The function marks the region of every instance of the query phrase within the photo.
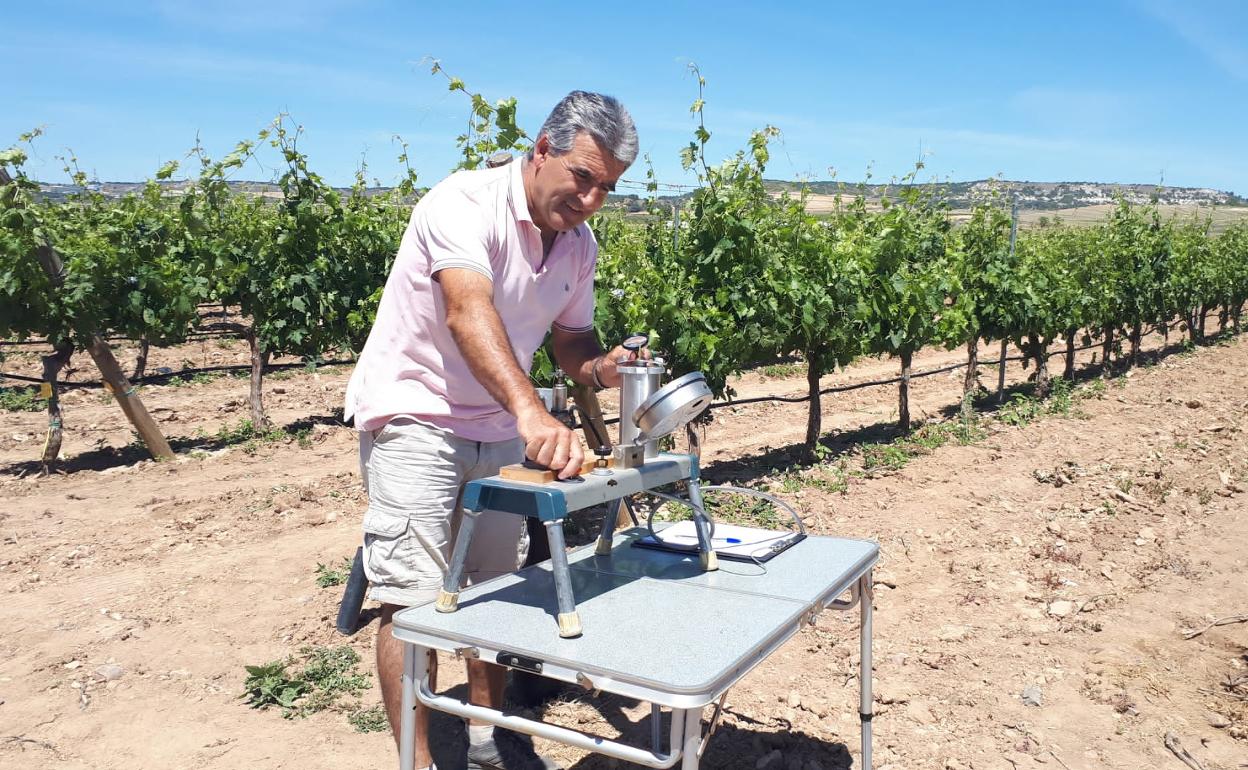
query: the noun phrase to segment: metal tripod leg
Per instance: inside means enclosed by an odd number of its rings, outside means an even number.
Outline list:
[[[435,608],[438,612],[447,613],[455,612],[458,607],[458,600],[467,556],[473,532],[481,512],[466,510],[455,542],[451,561],[445,578],[443,587],[436,600]]]
[[[572,586],[563,530],[563,519],[544,522],[551,553],[551,559],[557,597],[558,609],[557,619],[560,636],[566,638],[579,637],[583,631],[577,610]]]
[[[616,522],[618,518],[619,505],[614,504],[608,504],[604,513],[603,521],[600,530],[599,536],[596,543],[595,554],[604,556],[610,554],[612,547],[612,541]]]
[[[689,497],[694,509],[694,524],[699,544],[700,562],[704,571],[714,571],[718,569],[717,556],[713,549],[711,538],[710,522],[705,513],[705,507],[699,484],[696,479],[691,479],[688,484]]]

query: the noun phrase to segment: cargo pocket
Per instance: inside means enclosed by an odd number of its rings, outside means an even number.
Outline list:
[[[407,529],[409,522],[409,514],[386,510],[371,505],[366,512],[363,521],[363,529],[365,533],[384,538],[392,538],[402,535]]]
[[[409,520],[407,515],[370,506],[364,517],[363,524],[364,535],[363,564],[366,577],[373,586],[393,585],[404,581],[402,551]]]

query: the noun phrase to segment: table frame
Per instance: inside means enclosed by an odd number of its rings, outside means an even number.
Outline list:
[[[680,761],[682,770],[697,770],[702,755],[718,721],[728,690],[797,633],[804,623],[812,623],[822,609],[845,611],[860,607],[859,656],[861,767],[870,769],[872,758],[872,572],[879,553],[848,578],[849,585],[834,596],[826,596],[815,602],[793,622],[783,628],[765,649],[743,662],[727,682],[714,693],[686,694],[590,675],[566,663],[543,661],[537,665],[540,674],[554,679],[651,703],[652,717],[651,746],[647,749],[475,704],[431,691],[429,682],[427,651],[439,650],[459,656],[495,661],[503,649],[485,644],[465,645],[462,641],[423,631],[393,627],[394,637],[404,644],[399,770],[414,770],[415,705],[418,701],[431,708],[620,759],[653,768],[670,768]],[[663,750],[661,706],[672,709],[667,748]],[[701,726],[704,707],[713,703],[717,705],[705,729]],[[838,599],[848,591],[848,599]]]

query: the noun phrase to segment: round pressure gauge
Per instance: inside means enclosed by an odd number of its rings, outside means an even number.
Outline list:
[[[648,345],[649,338],[647,334],[643,333],[634,333],[625,338],[620,345],[626,349],[635,352]]]

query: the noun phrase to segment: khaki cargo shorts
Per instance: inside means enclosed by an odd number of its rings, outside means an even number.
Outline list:
[[[370,504],[364,518],[364,568],[371,585],[369,598],[384,603],[413,607],[435,599],[446,575],[454,542],[463,514],[460,504],[462,486],[467,481],[497,474],[502,466],[523,460],[523,445],[519,438],[498,442],[477,442],[411,419],[399,418],[376,430],[359,432],[361,473]],[[528,549],[526,521],[521,515],[486,510],[479,517],[465,565],[465,582],[471,584],[516,570],[524,563]]]

